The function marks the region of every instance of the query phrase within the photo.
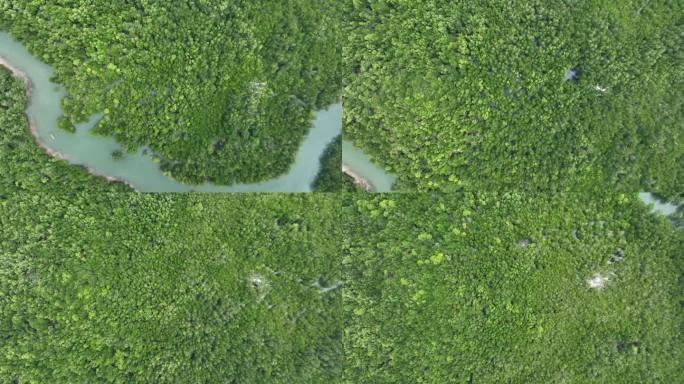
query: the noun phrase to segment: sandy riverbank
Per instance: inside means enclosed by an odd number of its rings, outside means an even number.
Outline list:
[[[35,121],[27,114],[28,128],[36,144],[42,148],[46,153],[55,158],[62,161],[68,161],[68,159],[61,153],[47,146],[41,139],[38,133]],[[15,67],[4,58],[0,56],[0,65],[6,68],[17,78],[24,82],[26,95],[30,103],[33,91],[33,84],[30,78],[22,71]],[[90,175],[103,178],[110,182],[115,182],[127,185],[129,187],[135,190],[135,187],[125,180],[101,174],[88,166],[72,164],[75,166],[79,166],[87,170]]]
[[[342,164],[342,172],[353,179],[355,184],[361,187],[368,192],[374,192],[375,190],[374,186],[370,182],[353,171],[348,165]]]

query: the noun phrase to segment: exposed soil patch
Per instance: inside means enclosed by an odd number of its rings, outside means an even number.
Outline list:
[[[342,164],[342,172],[353,179],[355,184],[359,186],[368,192],[374,192],[375,190],[374,186],[367,180],[354,172],[349,166]]]

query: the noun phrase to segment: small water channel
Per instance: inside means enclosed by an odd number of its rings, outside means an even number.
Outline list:
[[[660,213],[666,216],[674,214],[677,210],[678,206],[670,203],[664,202],[656,198],[652,193],[647,192],[639,193],[639,197],[646,205],[652,204],[653,206],[652,211]]]
[[[342,140],[342,162],[351,172],[367,181],[373,188],[374,192],[387,192],[391,191],[392,186],[397,177],[389,173],[372,161],[369,156],[360,149],[356,147],[349,141]]]
[[[75,133],[66,132],[58,127],[57,120],[63,113],[59,102],[66,94],[64,87],[51,82],[52,68],[35,57],[19,42],[11,37],[8,33],[0,32],[0,57],[12,67],[24,73],[32,81],[32,96],[27,110],[27,114],[35,126],[38,138],[49,150],[60,154],[70,163],[87,167],[95,174],[124,181],[142,192],[184,192],[188,191],[209,192],[310,192],[312,183],[320,168],[319,158],[329,143],[341,133],[342,119],[342,104],[331,105],[328,109],[317,112],[312,128],[301,145],[289,172],[279,177],[258,183],[224,186],[208,183],[200,185],[189,185],[178,182],[165,175],[149,154],[144,154],[144,148],[140,148],[136,154],[128,154],[119,160],[112,159],[111,153],[122,147],[112,138],[94,135],[90,132],[103,114],[93,115],[88,122],[77,125]]]

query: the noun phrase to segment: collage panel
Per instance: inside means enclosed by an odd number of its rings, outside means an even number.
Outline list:
[[[681,23],[684,5],[681,1],[526,1],[361,0],[345,2],[343,30],[346,39],[343,51],[344,81],[343,163],[360,185],[369,185],[378,191],[522,191],[527,192],[584,191],[600,184],[616,191],[656,193],[670,200],[684,200],[684,88]]]
[[[0,383],[335,383],[341,372],[341,271],[339,259],[339,204],[334,194],[168,194],[86,193],[70,195],[48,194],[18,194],[0,203]]]
[[[344,277],[344,383],[639,383],[678,382],[684,375],[684,309],[684,233],[659,213],[654,215],[638,198],[618,194],[590,197],[583,194],[535,195],[519,194],[459,194],[397,193],[347,195],[343,204],[347,236],[343,251]]]
[[[237,1],[59,2],[43,1],[0,1],[0,95],[3,108],[0,166],[6,182],[20,190],[37,188],[56,179],[85,181],[84,171],[141,192],[308,192],[331,187],[315,179],[325,179],[330,171],[318,161],[325,154],[341,150],[335,138],[341,134],[341,14],[339,1]],[[95,183],[108,190],[122,188],[99,181]]]

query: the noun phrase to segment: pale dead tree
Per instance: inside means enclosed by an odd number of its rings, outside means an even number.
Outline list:
[[[635,14],[635,16],[639,16],[641,12],[651,1],[652,0],[646,0],[638,10]]]

